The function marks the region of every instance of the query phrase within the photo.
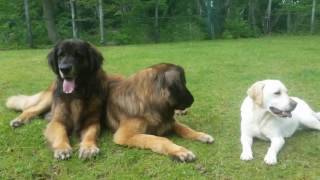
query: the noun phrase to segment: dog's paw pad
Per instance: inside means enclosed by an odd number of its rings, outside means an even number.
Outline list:
[[[17,118],[18,119],[15,119],[10,122],[10,126],[14,128],[20,127],[21,126],[25,124],[21,121],[21,120]]]
[[[171,157],[174,160],[180,162],[191,162],[195,160],[196,158],[196,157],[193,152],[190,151],[185,149],[181,149],[183,150],[180,150],[172,154]]]
[[[252,153],[247,153],[243,152],[240,157],[241,160],[245,161],[249,161],[253,159],[253,157]]]
[[[67,148],[63,149],[58,149],[54,150],[54,157],[59,160],[65,160],[70,158],[72,153],[72,149],[70,148]]]
[[[207,134],[203,133],[198,139],[199,141],[210,144],[214,142],[214,138],[211,136]]]
[[[269,165],[273,165],[277,164],[277,160],[276,156],[270,155],[266,155],[264,159],[264,162]]]
[[[97,153],[98,155],[100,151],[98,147],[94,146],[89,146],[91,147],[80,147],[79,154],[79,158],[82,159],[88,159],[93,157],[97,155]]]

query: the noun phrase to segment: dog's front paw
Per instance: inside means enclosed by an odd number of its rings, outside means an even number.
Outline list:
[[[184,148],[181,148],[181,149],[170,154],[171,158],[176,161],[181,162],[191,162],[195,160],[196,158],[196,157],[193,152],[190,151]]]
[[[50,121],[52,118],[52,112],[51,111],[49,112],[44,115],[44,119],[48,121]]]
[[[99,148],[94,145],[90,146],[81,146],[79,150],[79,158],[82,159],[88,159],[95,156],[100,152]]]
[[[20,127],[20,126],[24,125],[24,124],[21,119],[17,118],[15,119],[10,122],[10,126],[14,128]]]
[[[211,136],[207,134],[203,133],[201,133],[201,135],[196,139],[198,140],[205,143],[209,143],[210,144],[214,142],[214,138]]]
[[[264,160],[265,163],[269,165],[273,165],[277,164],[277,157],[275,155],[271,154],[268,153],[265,157]]]
[[[69,146],[68,148],[64,148],[56,149],[54,151],[54,157],[58,160],[65,160],[70,158],[72,153],[72,150]]]
[[[240,158],[241,160],[245,161],[249,161],[253,159],[253,157],[252,153],[248,152],[242,152]]]
[[[189,110],[185,109],[183,110],[175,110],[175,115],[180,116],[187,115],[188,111]]]

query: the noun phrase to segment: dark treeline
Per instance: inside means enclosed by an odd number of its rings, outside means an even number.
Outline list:
[[[320,17],[320,5],[314,0],[63,0],[0,0],[0,47],[40,46],[52,44],[60,39],[73,37],[86,39],[95,43],[112,44],[120,44],[166,42],[223,38],[237,38],[256,37],[268,34],[311,34],[319,32],[317,22]]]

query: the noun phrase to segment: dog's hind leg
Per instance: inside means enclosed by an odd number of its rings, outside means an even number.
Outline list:
[[[47,111],[49,111],[52,103],[52,95],[53,97],[52,91],[43,91],[45,92],[38,93],[37,96],[39,98],[35,104],[25,109],[23,109],[23,112],[16,118],[10,122],[10,125],[15,128],[18,127],[19,127],[27,123],[33,118]]]
[[[129,119],[121,122],[120,127],[114,135],[113,141],[117,144],[121,145],[125,145],[131,147],[136,147],[144,149],[150,149],[155,152],[171,156],[175,160],[183,162],[189,162],[195,160],[195,156],[192,152],[185,148],[181,146],[174,144],[173,142],[166,138],[152,135],[144,134],[146,128],[143,120],[135,119]]]
[[[301,126],[302,125],[304,127],[317,130],[320,130],[320,112],[316,112],[312,110],[312,109],[307,103],[302,100],[298,98],[294,98],[295,101],[299,103],[298,104],[296,108],[293,112],[292,114],[292,118],[294,118],[298,120]]]
[[[174,132],[182,137],[187,139],[196,140],[206,143],[212,143],[214,140],[215,139],[211,136],[205,133],[196,131],[192,129],[186,125],[183,124],[178,122],[175,122],[174,127]]]
[[[318,113],[312,112],[314,113],[307,114],[309,115],[304,115],[304,117],[300,119],[300,123],[304,126],[308,128],[313,129],[320,130],[320,113]]]
[[[22,95],[12,96],[7,99],[6,106],[7,108],[12,109],[18,111],[22,111],[32,106],[33,106],[39,102],[41,97],[42,96],[44,92],[40,92],[34,95],[29,96],[25,95]]]

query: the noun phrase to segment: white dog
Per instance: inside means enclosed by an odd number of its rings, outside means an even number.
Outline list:
[[[277,155],[285,142],[284,138],[290,137],[295,131],[301,127],[303,127],[320,130],[320,113],[316,113],[301,99],[294,97],[289,97],[287,89],[283,84],[283,83],[277,80],[263,80],[255,83],[248,89],[247,93],[248,95],[243,102],[241,106],[241,135],[242,153],[239,159],[247,161],[253,159],[252,150],[251,145],[252,147],[253,138],[257,138],[265,140],[270,140],[271,144],[264,159],[266,164],[273,165],[277,163]]]

